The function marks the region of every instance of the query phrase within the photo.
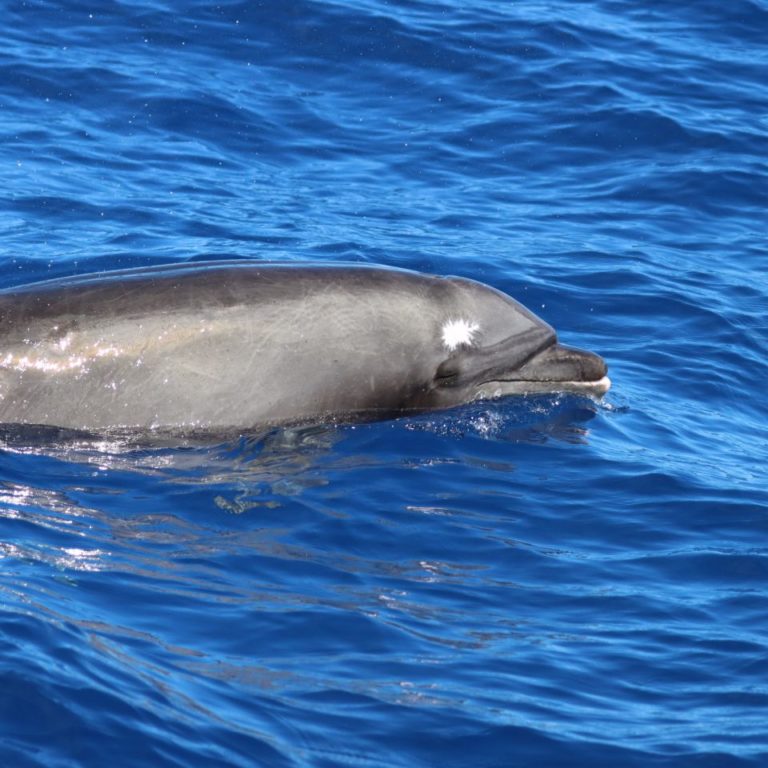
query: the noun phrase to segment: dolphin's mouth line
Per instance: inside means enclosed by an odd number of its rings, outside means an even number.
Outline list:
[[[480,387],[488,387],[500,384],[530,385],[534,387],[544,387],[551,388],[553,385],[566,387],[570,390],[587,390],[604,394],[610,389],[612,382],[608,376],[604,375],[598,379],[586,380],[562,379],[549,379],[545,378],[535,379],[509,378],[495,378],[482,383]]]
[[[482,383],[506,382],[509,383],[559,383],[563,382],[574,383],[582,383],[586,384],[598,382],[609,377],[605,376],[597,379],[588,379],[579,380],[575,379],[559,378],[507,378],[497,377]]]

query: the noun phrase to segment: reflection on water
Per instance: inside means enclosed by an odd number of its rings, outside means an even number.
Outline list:
[[[93,439],[36,429],[5,432],[5,459],[11,477],[15,461],[36,461],[41,472],[41,488],[27,482],[4,482],[0,488],[0,515],[3,521],[3,556],[46,563],[59,570],[88,571],[110,568],[141,574],[177,571],[174,561],[181,547],[187,556],[216,556],[246,550],[257,556],[312,563],[339,573],[388,575],[399,579],[423,581],[465,578],[467,568],[429,559],[359,557],[318,549],[290,532],[289,526],[311,525],[321,519],[347,519],[335,487],[329,487],[329,477],[378,478],[382,472],[433,471],[458,462],[505,475],[515,471],[514,463],[453,456],[459,437],[470,434],[481,440],[536,444],[549,440],[584,442],[589,434],[584,423],[595,416],[597,405],[579,398],[550,396],[471,405],[440,416],[428,415],[376,425],[279,429],[218,444],[175,447],[137,446],[135,440],[117,437]],[[442,497],[402,505],[403,513],[430,516],[462,517],[463,525],[474,525],[485,517],[484,511],[456,507],[449,492]],[[214,510],[230,516],[254,517],[255,527],[233,533],[224,519],[219,530],[210,531],[210,513]],[[369,452],[369,443],[384,436],[393,446],[410,445],[410,452]],[[299,499],[310,489],[316,490],[309,507]],[[425,445],[413,444],[414,432],[430,438]],[[13,534],[21,524],[28,527],[23,536]],[[73,543],[72,538],[87,539],[89,545]]]
[[[369,425],[345,426],[327,425],[276,429],[221,441],[212,436],[182,437],[164,434],[141,435],[120,433],[98,436],[55,428],[21,425],[4,425],[0,434],[0,440],[6,452],[50,457],[69,463],[92,465],[100,471],[128,471],[160,475],[186,483],[198,482],[212,484],[246,480],[264,483],[280,495],[296,495],[303,487],[297,478],[333,455],[336,446],[355,432],[373,428]],[[429,414],[383,423],[384,427],[396,431],[420,431],[455,439],[471,436],[502,442],[542,443],[552,439],[570,442],[585,442],[590,434],[585,426],[603,406],[599,402],[570,395],[542,395],[472,404],[436,414]],[[361,454],[359,458],[345,456],[339,460],[345,464],[372,460]],[[312,487],[322,480],[305,480]]]
[[[473,435],[476,439],[531,444],[549,441],[584,442],[589,434],[584,423],[595,416],[596,405],[573,397],[543,397],[532,400],[471,405],[440,416],[428,415],[375,425],[281,429],[211,445],[146,447],[118,437],[94,440],[39,431],[6,433],[4,459],[9,477],[25,461],[25,482],[6,481],[0,485],[0,552],[4,557],[50,567],[54,573],[109,570],[155,581],[161,589],[192,595],[201,589],[241,600],[240,589],[233,594],[217,574],[215,562],[246,556],[258,562],[299,562],[337,577],[390,578],[406,583],[465,582],[474,565],[449,562],[438,557],[376,556],[375,549],[359,556],[342,547],[327,547],[346,528],[349,536],[357,525],[339,479],[369,487],[370,499],[358,498],[359,506],[380,505],[389,493],[387,483],[378,491],[383,475],[395,481],[399,472],[443,472],[442,468],[475,466],[482,471],[507,476],[515,471],[515,463],[454,454],[462,436]],[[468,508],[461,495],[447,489],[442,496],[408,500],[396,514],[407,516],[398,522],[390,509],[388,526],[392,534],[412,516],[453,518],[471,537],[490,515],[481,507]],[[38,465],[40,486],[29,482],[29,461]],[[383,437],[393,449],[370,451],[371,441],[381,446]],[[412,439],[417,433],[428,439],[423,445]],[[187,565],[198,560],[209,563],[190,569]],[[309,490],[314,491],[309,502],[301,499]],[[479,496],[496,493],[490,485]],[[236,517],[246,518],[232,529]]]
[[[584,424],[592,420],[603,405],[602,401],[568,394],[545,394],[474,403],[451,411],[449,416],[429,414],[404,421],[406,429],[428,431],[460,439],[469,435],[504,442],[543,443],[550,439],[563,440],[569,442],[586,442],[589,433]]]

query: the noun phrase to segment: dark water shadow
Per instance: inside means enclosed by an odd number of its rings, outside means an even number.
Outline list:
[[[343,439],[349,429],[375,429],[382,424],[394,424],[411,431],[424,431],[455,439],[472,436],[505,442],[544,442],[550,438],[570,442],[585,442],[589,433],[586,426],[602,409],[615,410],[601,401],[571,394],[546,394],[477,402],[444,411],[425,413],[382,422],[367,422],[360,424],[329,423],[316,425],[264,428],[246,432],[222,432],[159,430],[145,432],[117,429],[98,433],[45,425],[17,424],[0,424],[0,448],[18,453],[43,454],[62,457],[67,454],[76,461],[78,454],[102,454],[137,459],[151,455],[164,456],[200,453],[241,462],[261,456],[289,456],[314,450],[325,452]]]
[[[257,495],[260,503],[278,503],[281,498],[299,495],[311,488],[332,484],[345,475],[364,469],[450,461],[472,464],[475,458],[506,463],[513,460],[519,446],[557,444],[562,446],[588,444],[590,424],[606,406],[588,398],[569,395],[544,395],[474,403],[451,410],[381,422],[352,425],[322,425],[271,429],[227,436],[112,433],[105,435],[40,426],[10,425],[0,426],[0,452],[20,463],[15,470],[20,477],[37,472],[29,462],[34,456],[43,475],[68,476],[73,484],[91,487],[98,485],[130,488],[138,474],[145,477],[147,482],[186,486],[218,486],[227,491],[220,506],[230,512],[244,511]]]

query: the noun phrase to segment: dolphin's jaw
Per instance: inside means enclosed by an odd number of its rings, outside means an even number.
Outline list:
[[[598,354],[556,343],[547,347],[531,358],[521,367],[508,375],[497,376],[499,381],[504,381],[512,391],[522,393],[557,392],[570,392],[601,396],[609,390],[611,383],[607,375],[607,367],[604,360]]]
[[[580,394],[593,397],[601,397],[607,393],[611,386],[611,379],[606,375],[597,380],[589,381],[571,381],[519,380],[502,380],[486,382],[479,386],[475,395],[475,400],[493,399],[505,396],[514,395],[542,394],[555,393],[567,393]]]
[[[605,362],[598,354],[555,343],[545,347],[514,371],[500,371],[487,380],[478,383],[477,390],[485,395],[529,394],[566,392],[601,397],[610,389],[611,383]]]
[[[597,396],[603,396],[608,392],[612,384],[610,378],[605,374],[601,379],[590,381],[521,381],[514,382],[518,385],[522,385],[523,393],[558,392],[567,392],[580,393]]]

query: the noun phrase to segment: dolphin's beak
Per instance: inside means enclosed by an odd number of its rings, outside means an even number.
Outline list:
[[[564,391],[574,391],[600,395],[605,394],[612,385],[607,375],[607,366],[604,360],[594,353],[555,343],[535,355],[515,372],[515,380],[534,384],[546,384],[553,390],[559,389],[561,384]],[[540,389],[537,385],[534,389]]]

